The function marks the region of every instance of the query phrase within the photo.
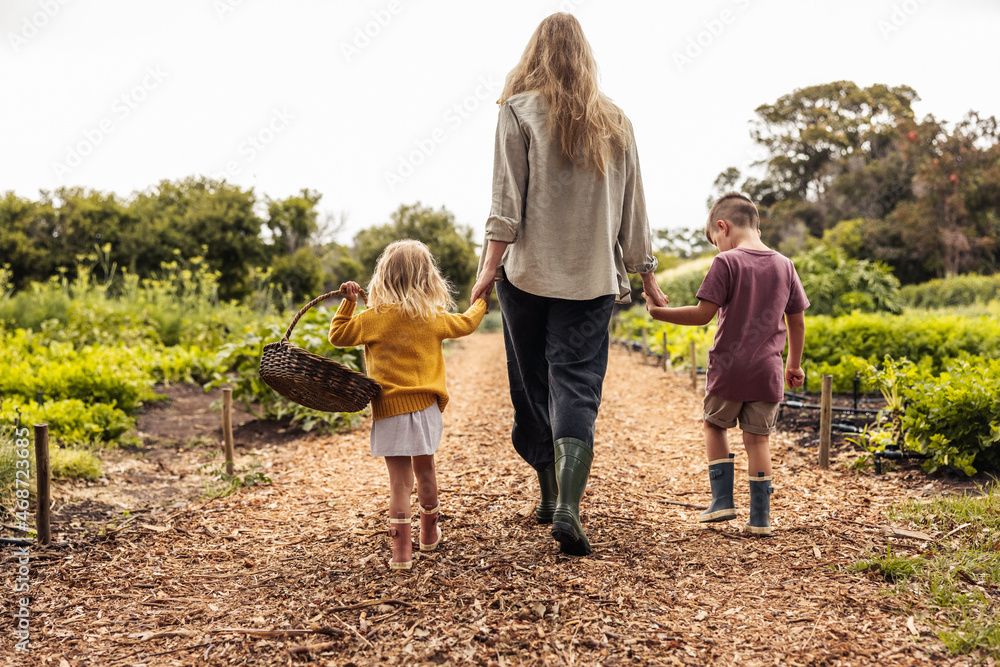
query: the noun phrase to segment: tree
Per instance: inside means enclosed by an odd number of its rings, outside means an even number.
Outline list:
[[[299,307],[321,293],[324,281],[324,274],[322,262],[312,247],[304,246],[290,254],[276,256],[271,265],[271,282],[280,288],[283,294],[290,294],[294,303],[289,305],[299,304]]]
[[[686,228],[657,230],[654,234],[657,244],[657,250],[666,255],[675,257],[681,260],[689,260],[703,255],[713,247],[705,235],[705,227]]]
[[[0,265],[10,265],[12,286],[17,290],[24,289],[31,281],[44,281],[55,272],[58,262],[58,242],[51,232],[55,214],[50,201],[35,202],[18,197],[12,192],[7,192],[0,201]]]
[[[713,184],[712,193],[705,204],[709,210],[716,200],[726,193],[737,189],[737,184],[741,177],[741,173],[739,169],[735,167],[729,167],[719,174]]]
[[[350,281],[364,282],[364,270],[359,262],[352,256],[349,247],[333,242],[318,247],[317,251],[324,274],[324,290],[329,291],[337,290],[343,282]]]
[[[308,244],[319,228],[317,221],[318,215],[316,207],[323,195],[308,189],[302,189],[299,195],[291,196],[283,200],[267,200],[268,219],[266,225],[273,237],[270,249],[272,255],[290,255]]]
[[[915,121],[911,104],[919,98],[911,87],[876,85],[864,89],[847,80],[800,89],[758,108],[751,135],[769,154],[757,164],[765,166],[763,177],[747,177],[739,189],[752,197],[761,213],[763,241],[787,254],[807,251],[825,239],[844,249],[850,257],[886,263],[905,284],[968,272],[997,272],[1000,247],[1000,132],[996,119],[971,112],[951,128],[931,116]],[[711,190],[732,187],[741,176],[734,167],[719,174]]]
[[[264,265],[265,259],[265,246],[261,237],[262,221],[254,211],[256,200],[252,190],[243,190],[238,186],[202,177],[190,177],[178,182],[162,181],[156,186],[136,196],[132,206],[146,239],[144,253],[134,259],[139,275],[150,275],[158,270],[162,262],[170,261],[176,248],[184,259],[202,255],[211,269],[220,272],[219,287],[220,297],[227,299],[244,297],[250,293],[249,272],[251,267]]]
[[[412,205],[402,205],[390,215],[390,223],[365,229],[359,232],[354,239],[356,255],[362,268],[369,277],[373,273],[378,257],[387,245],[396,240],[413,239],[421,241],[428,246],[442,273],[461,296],[467,295],[477,271],[478,258],[470,227],[456,224],[454,215],[442,206],[437,211],[418,202]]]
[[[842,169],[847,158],[858,157],[862,163],[882,157],[891,144],[896,123],[913,118],[912,103],[920,98],[909,86],[890,87],[880,83],[864,89],[849,81],[839,81],[796,90],[773,103],[756,108],[757,119],[751,131],[751,136],[771,153],[766,163],[769,178],[786,193],[804,199],[817,197]]]

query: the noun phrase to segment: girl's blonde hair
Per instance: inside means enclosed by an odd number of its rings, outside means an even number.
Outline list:
[[[549,105],[548,118],[553,138],[559,142],[563,155],[581,167],[595,169],[604,176],[607,157],[612,150],[625,151],[631,147],[632,135],[624,112],[599,90],[597,67],[589,44],[577,19],[569,13],[555,13],[544,19],[533,34],[519,62],[508,75],[498,103],[502,104],[511,96],[536,89],[545,97]]]
[[[394,242],[385,248],[379,257],[368,290],[368,306],[378,312],[382,312],[391,307],[397,307],[406,316],[430,321],[439,313],[448,310],[452,305],[450,286],[440,272],[427,246],[420,241],[407,239]]]

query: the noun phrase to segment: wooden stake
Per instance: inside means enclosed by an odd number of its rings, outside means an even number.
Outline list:
[[[663,353],[663,370],[667,372],[670,368],[670,358],[669,351],[667,345],[667,335],[665,329],[662,333]]]
[[[829,464],[832,424],[832,375],[822,375],[822,384],[820,426],[819,465],[825,469],[829,468]]]
[[[697,361],[696,342],[692,338],[690,345],[691,376],[692,386],[693,389],[697,390]]]
[[[644,365],[647,362],[649,350],[648,351],[647,333],[647,329],[644,325],[641,329],[642,349],[643,361]]]
[[[44,545],[50,544],[51,540],[50,513],[50,484],[51,478],[49,450],[48,423],[34,424],[36,471],[37,508],[36,517],[37,541]]]
[[[227,475],[234,476],[233,447],[232,414],[232,388],[226,387],[222,389],[223,395],[223,426],[224,448]]]

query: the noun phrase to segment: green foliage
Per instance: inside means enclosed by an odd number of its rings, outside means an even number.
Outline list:
[[[657,230],[654,234],[654,239],[658,251],[666,255],[682,260],[689,260],[703,255],[712,251],[713,247],[706,237],[704,227],[691,227],[689,228],[674,228],[662,230]],[[659,270],[671,267],[658,265]]]
[[[355,242],[357,257],[367,276],[371,276],[381,251],[393,241],[404,239],[415,239],[425,243],[434,257],[442,273],[451,284],[458,295],[458,300],[467,299],[477,270],[478,256],[470,227],[456,224],[454,215],[443,207],[437,210],[418,204],[402,205],[392,213],[390,222],[363,230],[356,235]]]
[[[211,270],[219,273],[219,294],[222,299],[243,298],[251,292],[247,268],[264,264],[266,251],[261,235],[263,220],[254,212],[257,202],[254,192],[222,181],[200,177],[190,177],[177,182],[163,181],[146,191],[135,196],[129,207],[136,220],[134,245],[120,244],[115,249],[123,254],[118,264],[146,278],[157,270],[161,264],[179,258],[203,257]]]
[[[873,433],[868,441],[878,444],[904,444],[907,449],[929,456],[923,467],[930,473],[944,467],[971,476],[979,470],[1000,471],[1000,359],[972,358],[947,362],[944,372],[935,375],[905,359],[893,360],[887,357],[881,367],[871,366],[867,372],[873,383],[879,386],[886,398],[889,420]]]
[[[323,291],[334,291],[344,282],[349,281],[364,282],[364,269],[358,261],[351,256],[349,248],[339,244],[330,242],[317,250],[326,279]]]
[[[49,401],[40,406],[30,403],[25,408],[24,415],[33,423],[49,423],[51,436],[54,440],[75,445],[137,444],[137,439],[133,436],[127,439],[123,437],[135,426],[133,420],[124,412],[111,405],[103,403],[88,404],[78,399],[67,399],[56,401]]]
[[[964,275],[932,280],[927,282],[903,287],[900,292],[900,296],[905,305],[917,308],[937,309],[976,304],[983,304],[1000,299],[1000,273],[990,276]]]
[[[844,220],[838,223],[832,228],[825,230],[822,237],[823,245],[841,253],[848,259],[856,259],[861,256],[864,242],[863,235],[863,229],[870,222],[862,218],[857,218],[849,220]]]
[[[830,166],[852,157],[873,157],[889,143],[898,120],[914,118],[911,103],[919,97],[914,90],[906,86],[890,87],[879,84],[864,89],[849,81],[838,81],[799,89],[780,98],[773,104],[762,105],[755,110],[758,117],[751,132],[755,140],[772,154],[767,163],[769,179],[781,184],[786,191],[804,199],[810,193],[822,190],[832,177]]]
[[[915,381],[902,392],[908,403],[901,421],[908,447],[931,456],[924,468],[931,472],[942,467],[948,467],[971,476],[978,470],[1000,471],[1000,359],[980,359],[973,362],[957,361],[950,363],[946,371],[938,376]]]
[[[947,124],[928,115],[917,121],[911,108],[917,92],[907,86],[889,87],[880,84],[864,88],[844,80],[796,90],[757,108],[751,134],[766,153],[757,164],[765,168],[763,175],[744,178],[734,167],[723,171],[712,186],[713,193],[736,188],[748,194],[760,207],[762,240],[788,256],[808,251],[821,241],[839,249],[849,258],[886,263],[904,285],[965,273],[993,274],[998,270],[1000,229],[1000,127],[994,117],[983,117],[972,110],[957,123]]]
[[[80,260],[93,254],[96,246],[106,249],[102,264],[109,281],[117,270],[116,284],[128,273],[145,280],[157,276],[163,264],[175,261],[183,263],[198,257],[216,275],[218,295],[224,300],[249,297],[254,288],[252,271],[259,271],[275,261],[287,275],[296,252],[318,243],[320,230],[316,207],[322,195],[306,189],[283,200],[266,199],[266,220],[257,213],[261,208],[253,191],[205,177],[190,177],[176,181],[163,180],[149,189],[126,198],[80,188],[62,188],[50,193],[42,192],[38,201],[24,200],[9,192],[0,201],[0,254],[12,272],[12,285],[18,290],[27,290],[32,283],[43,283],[55,276],[73,280],[95,268]],[[311,272],[305,282],[302,274],[280,276],[295,283],[282,288],[295,290],[297,296],[307,292],[317,281]],[[307,269],[316,269],[315,261]],[[44,320],[59,316],[50,314]]]
[[[324,276],[321,260],[310,247],[301,247],[290,255],[278,256],[273,260],[271,268],[272,272],[271,276],[274,283],[290,296],[293,302],[303,305],[320,294],[323,288]]]
[[[653,320],[645,309],[634,308],[617,313],[613,321],[614,330],[612,336],[622,339],[638,341],[642,339],[642,330],[646,329],[646,340],[652,354],[662,355],[664,352],[663,337],[666,333],[667,351],[675,367],[690,367],[690,344],[693,339],[696,344],[696,355],[698,365],[703,368],[707,367],[708,349],[713,345],[716,328],[714,324],[697,327],[675,325]]]
[[[17,460],[23,460],[16,456],[15,439],[15,419],[3,412],[7,406],[5,400],[0,406],[0,506],[10,508],[14,506],[16,483]],[[28,475],[30,480],[34,480],[34,456],[32,451],[27,459],[28,463]]]
[[[205,495],[214,498],[225,497],[230,495],[239,489],[271,484],[272,480],[262,472],[262,467],[258,464],[237,469],[231,474],[227,472],[225,460],[217,460],[218,452],[212,452],[210,461],[200,466],[199,470],[213,478],[205,481]]]
[[[853,564],[850,569],[856,572],[868,571],[876,572],[887,582],[898,582],[903,581],[918,574],[921,570],[923,559],[919,557],[908,558],[893,555],[891,545],[887,544],[885,556],[875,555],[868,559],[864,559]]]
[[[853,312],[901,312],[902,308],[898,295],[899,284],[887,266],[876,262],[846,259],[843,253],[835,249],[821,246],[793,258],[796,268],[810,301],[809,315],[838,315]],[[696,295],[707,272],[707,268],[672,275],[660,281],[661,288],[670,300],[672,306],[697,305]]]
[[[308,245],[310,239],[319,229],[317,221],[318,215],[316,207],[323,196],[317,192],[304,189],[299,194],[282,200],[267,200],[268,219],[266,225],[272,234],[273,240],[269,250],[276,256],[289,256]]]
[[[1000,497],[991,489],[984,495],[943,496],[928,502],[908,501],[887,510],[887,517],[891,522],[906,521],[938,538],[924,546],[922,555],[909,557],[895,555],[887,544],[885,555],[874,554],[852,565],[850,570],[875,572],[887,581],[896,583],[894,597],[901,598],[906,612],[931,625],[944,645],[955,654],[980,653],[1000,656],[1000,622],[995,599],[983,591],[995,589],[1000,579]]]
[[[672,276],[660,283],[661,288],[670,301],[670,306],[675,307],[689,305],[697,305],[698,301],[696,295],[706,275],[707,271],[693,271]]]
[[[1000,325],[995,318],[946,315],[930,317],[922,313],[910,313],[894,316],[854,313],[839,317],[820,316],[807,318],[804,351],[804,358],[814,363],[839,364],[848,355],[861,358],[872,364],[877,364],[886,356],[896,359],[904,357],[916,361],[934,373],[940,372],[948,360],[967,356],[1000,357]]]
[[[259,374],[260,359],[264,344],[281,340],[286,327],[273,323],[262,330],[247,326],[240,337],[220,347],[216,355],[216,362],[220,367],[232,370],[230,375],[217,375],[207,388],[226,385],[232,387],[234,399],[240,400],[247,409],[261,419],[288,419],[306,432],[318,426],[322,429],[336,429],[355,423],[355,417],[349,414],[323,412],[304,407],[286,399],[265,384]],[[359,349],[337,348],[328,343],[329,317],[317,308],[312,308],[297,324],[290,341],[306,350],[331,359],[354,370],[360,370],[363,354]]]
[[[90,451],[80,449],[59,447],[50,450],[50,465],[53,478],[97,480],[101,473],[101,459]]]
[[[91,347],[75,350],[70,344],[53,342],[47,344],[37,336],[19,330],[0,335],[0,395],[28,400],[36,398],[40,391],[46,399],[61,400],[74,398],[115,405],[127,413],[134,413],[143,401],[156,400],[141,363],[133,354],[121,348]]]
[[[855,312],[882,312],[899,313],[903,309],[898,295],[899,281],[893,276],[889,267],[878,262],[846,259],[842,253],[835,249],[820,246],[793,259],[798,273],[811,304],[809,310],[809,315],[837,315]]]

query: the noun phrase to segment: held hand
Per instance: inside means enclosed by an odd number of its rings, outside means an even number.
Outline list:
[[[471,292],[470,305],[474,304],[479,299],[484,299],[487,304],[487,312],[489,312],[489,305],[494,283],[495,272],[493,273],[484,270],[478,277],[476,282]]]
[[[788,386],[792,388],[800,387],[804,384],[805,372],[799,367],[787,367],[785,373],[785,380]]]
[[[340,288],[341,294],[348,300],[356,303],[358,294],[362,291],[360,285],[353,281],[343,282]]]
[[[668,305],[669,299],[664,295],[656,281],[655,274],[651,273],[640,274],[643,282],[643,298],[647,300],[647,310],[650,304],[655,307],[664,307]]]
[[[653,304],[645,292],[641,295],[645,303],[645,307],[648,313],[652,315],[654,310],[657,306]]]

